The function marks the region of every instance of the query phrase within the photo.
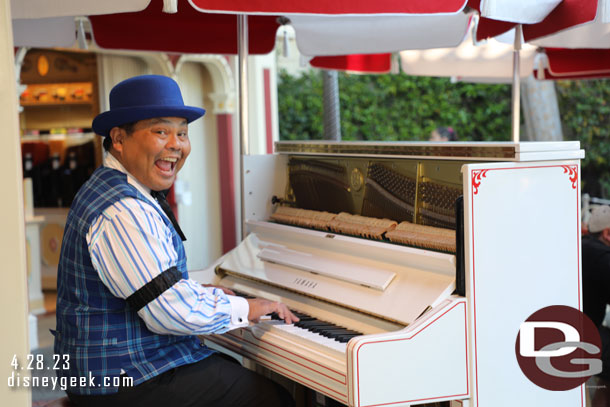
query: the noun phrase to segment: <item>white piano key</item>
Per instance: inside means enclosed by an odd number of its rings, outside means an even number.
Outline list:
[[[276,329],[288,334],[296,336],[303,340],[316,343],[325,347],[342,353],[346,353],[347,343],[342,343],[335,340],[310,331],[306,329],[295,326],[292,324],[285,324],[280,321],[270,321],[265,323],[271,324],[275,330]]]

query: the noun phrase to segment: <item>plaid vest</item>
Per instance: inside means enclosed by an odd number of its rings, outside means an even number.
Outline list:
[[[114,296],[102,282],[90,259],[86,236],[93,221],[108,207],[123,198],[130,197],[150,202],[148,198],[127,182],[127,175],[111,168],[99,167],[76,195],[66,221],[58,269],[57,322],[54,353],[60,355],[69,355],[68,363],[58,363],[57,376],[70,383],[70,377],[76,377],[76,386],[67,388],[69,392],[76,394],[110,394],[119,391],[112,379],[120,376],[122,371],[132,378],[134,386],[172,368],[202,360],[213,352],[200,343],[196,336],[177,336],[156,334],[149,330],[133,308],[123,299]],[[178,256],[177,268],[187,279],[186,258],[182,242],[171,223],[157,206],[152,205],[173,233],[173,244]],[[86,386],[82,386],[79,379],[86,376]],[[93,376],[93,387],[90,380]]]

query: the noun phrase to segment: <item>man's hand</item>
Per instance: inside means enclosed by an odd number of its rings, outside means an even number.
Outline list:
[[[201,285],[207,288],[217,288],[222,290],[225,294],[234,296],[236,295],[231,289],[221,286],[214,285],[210,284],[203,284]]]
[[[255,298],[253,299],[247,299],[249,306],[248,320],[254,322],[259,322],[260,317],[275,312],[286,324],[291,324],[300,320],[292,313],[285,304],[279,302],[275,302],[259,298]]]

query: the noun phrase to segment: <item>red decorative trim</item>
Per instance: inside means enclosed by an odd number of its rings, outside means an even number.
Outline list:
[[[347,383],[345,374],[336,370],[327,367],[323,365],[280,346],[276,344],[266,341],[258,337],[250,330],[249,334],[261,343],[259,344],[247,339],[245,336],[240,337],[231,332],[224,334],[227,336],[232,336],[238,340],[240,340],[249,344],[267,351],[281,358],[285,359],[328,378],[329,379],[343,385]],[[313,369],[312,367],[283,355],[273,350],[273,347],[277,348],[296,357],[294,359],[300,359],[321,367],[322,368],[335,373],[343,379],[343,381],[337,379],[319,370]],[[271,349],[261,345],[264,343],[270,345]]]
[[[473,191],[474,195],[478,194],[478,187],[479,187],[481,183],[481,179],[486,177],[487,169],[483,169],[485,170],[473,170],[472,173],[472,179]]]
[[[578,166],[576,165],[561,165],[562,169],[563,167],[564,173],[569,173],[569,179],[572,183],[572,188],[575,189],[577,188],[578,178]]]
[[[235,345],[222,336],[216,336],[216,337],[208,339],[216,343],[222,342],[221,346],[224,346],[237,353],[244,355],[262,365],[277,371],[282,371],[284,375],[291,378],[328,396],[343,402],[347,402],[347,395],[339,392],[316,381],[309,377],[300,374],[263,356],[258,353],[254,353],[242,347],[239,347]],[[234,337],[238,339],[243,339],[238,337]]]
[[[479,403],[478,376],[478,358],[477,335],[477,307],[476,300],[475,251],[475,235],[474,214],[475,210],[473,197],[476,192],[473,187],[473,193],[471,196],[471,221],[472,233],[471,237],[472,253],[472,305],[473,313],[474,347],[473,358],[474,356],[475,392],[473,396],[478,406]],[[542,168],[549,168],[560,167],[564,169],[564,173],[570,172],[570,181],[573,181],[572,188],[576,189],[574,182],[578,181],[577,171],[578,165],[540,165],[538,166],[516,167],[493,168],[492,170],[516,170]],[[578,296],[579,310],[581,310],[581,286],[580,277],[581,271],[580,266],[581,262],[580,245],[577,245],[578,266],[578,272],[577,276],[579,284],[577,292]],[[577,215],[576,219],[577,229],[577,234],[580,234],[580,205],[579,198],[580,194],[576,193],[576,203]],[[581,406],[585,406],[583,395],[585,386],[584,382],[581,386]],[[474,172],[481,170],[473,170],[473,186],[474,184]],[[487,172],[487,170],[482,171]]]
[[[443,312],[430,321],[430,318],[437,314],[432,315],[424,321],[428,323],[411,336],[410,337],[394,339],[365,342],[358,342],[356,346],[358,346],[356,352],[356,368],[354,374],[356,376],[358,400],[358,407],[369,407],[386,406],[398,404],[409,403],[424,401],[443,399],[447,399],[453,397],[467,396],[469,393],[469,385],[468,354],[467,323],[466,303],[463,301],[459,301],[446,310],[440,309],[436,313]],[[387,342],[406,341],[410,340],[429,327],[455,308],[459,305],[464,305],[464,313],[466,342],[466,350],[465,354],[466,358],[466,392],[461,394],[449,395],[427,398],[386,403],[369,405],[364,406],[361,404],[360,391],[360,385],[359,381],[360,377],[359,352],[364,345]]]

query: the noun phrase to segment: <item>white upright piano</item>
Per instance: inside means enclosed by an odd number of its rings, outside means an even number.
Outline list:
[[[585,406],[584,385],[570,391],[554,392],[539,388],[522,373],[516,359],[515,344],[520,325],[534,312],[549,305],[566,305],[582,310],[580,274],[580,159],[585,156],[578,142],[467,143],[355,142],[278,142],[275,155],[245,156],[245,211],[249,235],[216,266],[215,282],[245,294],[284,302],[302,317],[302,326],[287,325],[272,318],[248,327],[206,339],[344,404],[359,407],[416,405],[450,400],[454,406],[498,407],[503,406]],[[455,235],[455,248],[438,250],[433,244],[403,244],[390,241],[385,234],[373,239],[279,222],[271,217],[281,207],[335,214],[346,213],[371,218],[383,218],[444,229]]]

